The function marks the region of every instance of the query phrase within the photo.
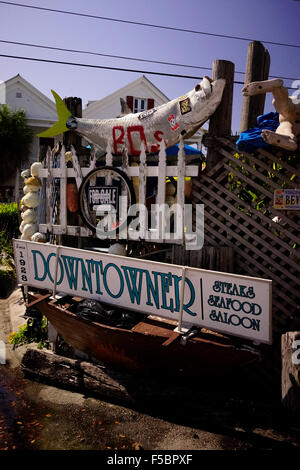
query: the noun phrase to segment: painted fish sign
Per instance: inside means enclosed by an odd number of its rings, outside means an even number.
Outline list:
[[[108,143],[113,144],[113,152],[120,155],[126,147],[129,155],[139,155],[142,142],[144,145],[147,153],[153,153],[159,151],[160,143],[164,140],[167,147],[173,146],[179,142],[181,134],[185,139],[192,136],[209,118],[213,114],[220,103],[225,85],[225,79],[220,79],[213,81],[205,76],[201,82],[185,95],[162,105],[140,113],[131,113],[119,118],[111,119],[86,119],[73,117],[59,96],[52,90],[56,105],[59,121],[46,131],[37,136],[42,137],[52,137],[68,130],[73,130],[90,142],[99,146],[103,149],[107,148]]]
[[[176,320],[184,327],[197,326],[265,343],[271,343],[271,293],[272,281],[168,264],[93,252],[66,247],[18,240],[14,240],[14,250],[18,281],[22,284],[88,298],[92,298],[113,305],[118,305],[128,309]]]

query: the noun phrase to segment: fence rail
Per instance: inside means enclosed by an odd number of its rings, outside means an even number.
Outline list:
[[[39,172],[39,177],[46,180],[45,202],[46,206],[46,222],[39,224],[39,232],[57,235],[70,235],[84,237],[92,236],[93,232],[89,228],[79,225],[72,225],[68,223],[67,204],[67,181],[74,177],[78,190],[84,178],[96,167],[96,158],[94,149],[92,150],[90,163],[89,167],[81,167],[75,150],[72,145],[71,149],[73,168],[68,168],[66,164],[66,152],[63,145],[58,156],[48,147],[45,165]],[[159,153],[157,166],[148,165],[144,146],[142,144],[139,164],[130,165],[127,153],[123,154],[121,165],[117,167],[124,172],[129,178],[138,178],[139,186],[137,192],[137,199],[140,205],[146,205],[146,194],[147,178],[157,177],[157,190],[155,204],[162,207],[166,202],[166,177],[173,177],[177,178],[177,205],[181,207],[184,215],[184,205],[185,177],[197,177],[199,172],[199,165],[186,165],[186,158],[183,140],[181,138],[176,165],[167,165],[166,145],[162,142]],[[140,238],[146,241],[166,242],[163,224],[158,224],[157,237],[152,234],[151,239],[147,238],[145,230],[140,230]],[[184,244],[185,236],[183,225],[181,233],[176,232],[176,237],[170,236],[167,241],[173,243]],[[111,145],[107,146],[106,153],[105,166],[113,166],[114,160]],[[144,224],[144,219],[140,218],[142,225]],[[52,191],[55,184],[56,191]],[[164,213],[161,218],[164,220]]]

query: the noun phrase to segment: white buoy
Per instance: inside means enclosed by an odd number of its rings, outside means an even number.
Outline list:
[[[46,238],[45,234],[39,233],[41,232],[38,232],[34,233],[31,237],[31,241],[35,242],[44,243],[46,242]]]
[[[23,229],[22,236],[24,240],[31,240],[31,238],[36,231],[37,233],[38,228],[37,224],[29,223],[31,224],[25,224]]]
[[[40,202],[40,196],[36,193],[38,192],[29,192],[23,197],[21,201],[26,207],[30,208],[34,208],[38,206]]]
[[[122,256],[126,256],[127,254],[125,246],[119,243],[114,243],[116,244],[111,245],[108,250],[108,253],[111,254]]]
[[[27,210],[21,213],[21,217],[23,220],[25,224],[31,223],[35,223],[37,220],[37,215],[35,210],[33,209],[27,209]]]
[[[34,162],[31,166],[31,175],[35,177],[38,177],[39,173],[39,170],[43,168],[43,166],[41,162]]]

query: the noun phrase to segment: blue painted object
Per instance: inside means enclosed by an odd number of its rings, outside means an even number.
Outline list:
[[[261,134],[263,129],[267,129],[275,132],[279,124],[279,113],[271,112],[266,114],[262,115],[257,118],[257,127],[252,128],[240,134],[239,138],[236,143],[237,150],[248,152],[250,153],[254,151],[258,148],[271,148],[271,145],[265,142]]]

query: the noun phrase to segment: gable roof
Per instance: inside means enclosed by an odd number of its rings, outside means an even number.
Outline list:
[[[97,100],[89,101],[86,106],[83,110],[83,116],[87,118],[91,117],[95,117],[100,110],[107,107],[111,104],[117,104],[120,109],[119,100],[120,97],[133,96],[137,96],[137,90],[142,88],[149,96],[155,100],[156,104],[160,105],[169,101],[169,98],[165,95],[146,77],[143,75],[132,82],[101,99]],[[106,116],[109,117],[116,117],[114,116]]]
[[[23,77],[19,74],[17,74],[17,75],[5,81],[6,86],[8,86],[20,83],[21,84],[26,88],[28,89],[42,101],[55,111],[56,111],[56,108],[55,103],[35,87]]]
[[[49,121],[57,119],[55,103],[52,101],[23,77],[19,73],[17,75],[9,79],[4,82],[5,88],[5,102],[11,107],[15,109],[20,108],[25,109],[27,120],[44,120]],[[16,94],[17,91],[21,91],[23,96],[18,98]]]

